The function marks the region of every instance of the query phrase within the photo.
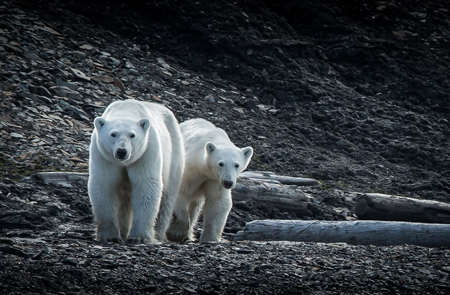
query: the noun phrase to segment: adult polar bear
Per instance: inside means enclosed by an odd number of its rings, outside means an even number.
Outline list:
[[[238,175],[248,166],[254,150],[250,147],[240,149],[233,144],[224,130],[216,127],[211,123],[203,119],[193,119],[180,124],[181,130],[184,138],[186,155],[185,168],[179,194],[177,199],[171,224],[166,234],[170,241],[182,242],[186,239],[193,240],[193,230],[203,205],[203,221],[204,227],[200,239],[200,243],[220,241],[225,224],[232,205],[231,189],[235,186]]]
[[[154,103],[142,102],[135,100],[115,101],[108,106],[102,116],[95,119],[90,148],[88,192],[92,205],[97,228],[97,240],[114,241],[127,240],[134,243],[155,243],[154,226],[157,218],[156,226],[157,240],[166,241],[165,232],[170,222],[174,203],[178,193],[184,165],[184,148],[182,136],[178,122],[172,112],[163,106]]]

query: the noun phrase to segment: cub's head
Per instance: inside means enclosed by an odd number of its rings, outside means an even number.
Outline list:
[[[142,119],[139,121],[135,121],[126,119],[114,120],[107,120],[101,117],[98,117],[93,121],[97,132],[97,145],[103,156],[111,162],[126,166],[134,162],[140,158],[146,150],[147,146],[148,131],[150,127],[150,121],[147,119]]]
[[[217,180],[219,180],[222,186],[227,189],[231,189],[235,187],[237,178],[242,171],[246,168],[250,161],[253,154],[253,150],[252,147],[241,148],[233,147],[224,147],[216,146],[213,142],[208,142],[205,146],[207,156],[207,160],[209,167]]]

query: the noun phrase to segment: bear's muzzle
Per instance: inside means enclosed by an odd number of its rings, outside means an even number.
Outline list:
[[[225,180],[222,183],[223,187],[227,189],[231,189],[233,187],[234,183],[233,181]]]
[[[120,149],[117,149],[115,154],[115,158],[121,160],[125,160],[127,157],[127,150],[123,148],[118,148]]]

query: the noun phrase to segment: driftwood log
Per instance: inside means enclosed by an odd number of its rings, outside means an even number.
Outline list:
[[[247,178],[257,180],[255,179],[269,180],[273,180],[277,181],[282,184],[290,185],[307,186],[315,186],[320,184],[317,180],[309,178],[305,178],[285,176],[276,175],[276,174],[272,172],[258,171],[246,171],[240,175],[240,178]]]
[[[364,194],[357,198],[355,208],[355,212],[358,218],[364,220],[375,220],[398,221],[420,222],[429,223],[450,223],[450,204],[434,201],[415,199],[406,197],[394,196],[382,194]]]
[[[235,187],[232,192],[232,197],[234,202],[239,201],[253,201],[257,203],[265,204],[270,210],[277,209],[283,212],[293,212],[298,216],[310,215],[308,209],[307,198],[305,194],[294,187],[283,185],[278,181],[275,180],[265,179],[240,177]]]
[[[235,187],[232,192],[234,201],[252,201],[264,204],[271,210],[276,208],[282,212],[293,212],[300,216],[311,215],[308,211],[307,198],[305,194],[294,187],[296,186],[283,185],[282,182],[286,184],[307,185],[319,185],[318,181],[313,179],[282,176],[279,176],[270,172],[246,172],[241,174]],[[46,184],[55,184],[70,187],[75,182],[82,182],[86,183],[88,179],[88,173],[56,172],[40,172],[35,174],[35,177],[41,180]]]
[[[65,172],[39,172],[34,174],[34,177],[40,180],[45,184],[55,184],[67,187],[72,187],[72,184],[80,182],[87,183],[88,179],[88,173]]]
[[[332,243],[343,242],[348,244],[361,245],[375,245],[380,246],[408,244],[429,247],[450,247],[450,225],[444,224],[415,223],[401,222],[375,221],[321,221],[261,220],[247,223],[243,230],[238,232],[234,237],[234,241],[241,241],[245,240],[258,241],[294,241],[311,242]]]

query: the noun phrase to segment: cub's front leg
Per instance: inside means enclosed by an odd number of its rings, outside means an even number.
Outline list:
[[[202,234],[200,238],[200,243],[216,242],[220,242],[222,233],[225,226],[228,215],[232,207],[231,190],[227,189],[219,188],[216,186],[212,186],[207,191],[205,195],[205,203],[203,209],[203,230]]]

